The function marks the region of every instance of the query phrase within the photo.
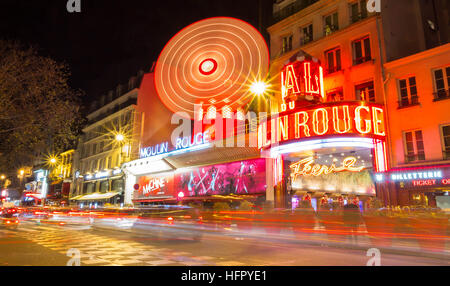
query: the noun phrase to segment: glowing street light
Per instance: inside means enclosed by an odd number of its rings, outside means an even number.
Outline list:
[[[22,178],[24,176],[25,170],[24,169],[20,169],[19,172],[19,174]]]
[[[57,162],[56,158],[52,157],[52,159],[51,157],[49,161],[51,164],[55,164]]]
[[[121,142],[125,139],[124,135],[119,133],[119,135],[118,133],[115,137],[116,141]]]
[[[0,177],[0,180],[5,180],[6,178],[6,177],[3,173]]]
[[[250,91],[254,94],[260,96],[264,94],[267,90],[268,86],[265,82],[261,81],[255,81],[250,87]]]

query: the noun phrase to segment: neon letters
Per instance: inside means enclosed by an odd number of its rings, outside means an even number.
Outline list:
[[[286,111],[287,106],[287,102],[289,102],[289,108],[292,109],[295,107],[295,100],[297,100],[299,95],[307,96],[320,97],[324,98],[323,69],[318,62],[304,61],[296,61],[296,62],[286,65],[281,72],[281,90],[283,102],[281,109],[282,111]]]
[[[342,162],[342,166],[336,167],[334,163],[330,166],[315,164],[315,161],[313,157],[309,157],[291,165],[290,166],[292,172],[291,176],[295,178],[298,176],[319,176],[323,174],[329,174],[339,172],[347,171],[354,172],[358,172],[362,171],[365,167],[355,167],[357,160],[355,157],[349,157],[345,158]]]
[[[373,138],[383,140],[385,136],[384,114],[384,110],[380,105],[374,104],[362,104],[359,102],[342,102],[338,104],[324,104],[319,107],[296,110],[289,112],[285,112],[260,124],[258,128],[258,148],[262,148],[286,141],[318,136],[337,135],[349,134],[362,135]]]
[[[210,142],[210,134],[208,130],[202,133],[198,133],[194,136],[188,136],[176,139],[175,148],[173,149],[177,150],[186,149],[195,146],[201,145]],[[163,154],[169,153],[169,142],[163,142],[165,143],[158,144],[154,146],[149,147],[141,148],[140,153],[140,158],[146,158],[158,155]],[[173,151],[175,150],[170,150]]]

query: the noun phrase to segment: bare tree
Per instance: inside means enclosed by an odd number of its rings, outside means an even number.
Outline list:
[[[0,165],[1,171],[13,171],[22,166],[31,165],[38,154],[56,153],[61,151],[73,144],[80,129],[81,121],[78,102],[81,92],[71,89],[68,84],[70,74],[66,64],[59,63],[48,57],[39,56],[34,48],[25,48],[16,42],[0,40]]]

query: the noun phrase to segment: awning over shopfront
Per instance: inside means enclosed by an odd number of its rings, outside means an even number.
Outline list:
[[[76,197],[71,199],[72,200],[84,201],[95,200],[104,200],[109,199],[117,195],[119,195],[119,192],[109,192],[107,193],[94,193],[86,195]]]
[[[180,154],[175,156],[172,156],[165,158],[166,161],[176,168],[182,168],[194,166],[206,165],[210,165],[227,162],[240,161],[249,159],[260,158],[260,151],[255,147],[213,147],[211,148],[205,149],[194,152]]]
[[[80,195],[73,197],[68,200],[76,200],[82,197],[83,197],[83,195]]]

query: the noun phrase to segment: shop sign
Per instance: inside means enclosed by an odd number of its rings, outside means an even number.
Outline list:
[[[143,148],[141,148],[140,153],[140,158],[146,158],[158,155],[170,153],[172,151],[187,149],[191,147],[198,146],[210,142],[210,135],[209,131],[205,131],[197,134],[193,136],[186,136],[181,138],[177,138],[173,150],[169,150],[169,142],[166,142],[158,144],[157,145]]]
[[[323,174],[327,175],[332,173],[336,173],[345,171],[354,172],[360,172],[366,167],[356,167],[355,165],[358,160],[354,157],[348,157],[343,160],[341,166],[337,168],[334,163],[329,166],[325,165],[315,164],[315,161],[313,157],[309,157],[291,165],[290,166],[292,171],[291,176],[295,178],[299,176],[319,176]]]
[[[260,123],[258,129],[258,148],[263,148],[286,141],[320,136],[354,134],[381,139],[385,138],[384,110],[381,105],[355,102],[340,102],[342,103],[324,104],[319,107],[299,109],[286,113],[282,113],[275,117],[265,122]]]
[[[134,190],[134,200],[141,200],[159,198],[169,198],[173,197],[173,174],[164,174],[166,175],[152,176],[140,176],[136,185],[134,185],[138,188]]]
[[[440,170],[435,170],[431,171],[424,171],[412,172],[396,173],[392,173],[391,176],[391,180],[394,181],[407,181],[425,179],[438,179],[442,178],[442,171]]]
[[[412,182],[413,186],[417,187],[428,186],[436,186],[440,184],[445,185],[450,185],[450,179],[446,179],[438,180],[434,179],[431,179],[427,180],[413,180]]]

